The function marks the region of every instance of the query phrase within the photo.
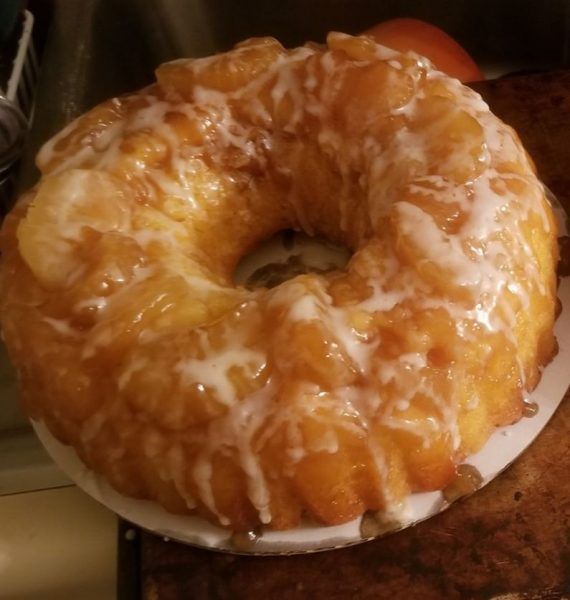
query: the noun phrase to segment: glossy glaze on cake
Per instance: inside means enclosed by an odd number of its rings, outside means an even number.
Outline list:
[[[454,477],[458,463],[483,445],[494,428],[520,419],[525,395],[537,384],[541,368],[554,353],[556,226],[542,187],[515,132],[494,116],[476,93],[439,72],[420,56],[394,52],[367,39],[332,33],[327,47],[311,44],[289,51],[271,38],[248,40],[227,54],[165,64],[157,70],[157,83],[135,94],[107,101],[76,121],[45,145],[37,159],[43,177],[7,218],[2,233],[2,329],[13,361],[19,371],[26,409],[124,494],[156,500],[173,512],[195,511],[237,531],[261,524],[277,529],[295,528],[303,514],[326,524],[342,523],[372,509],[396,513],[412,491],[445,488]],[[296,228],[346,245],[354,253],[344,271],[298,276],[272,289],[248,290],[233,284],[233,271],[240,258],[262,241],[283,228]]]

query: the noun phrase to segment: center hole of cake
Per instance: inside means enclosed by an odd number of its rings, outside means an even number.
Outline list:
[[[350,258],[351,253],[347,248],[334,243],[324,238],[308,236],[304,233],[288,229],[281,231],[262,243],[255,249],[241,259],[236,268],[234,275],[234,283],[251,289],[275,287],[280,284],[299,275],[309,273],[324,273],[344,268]]]

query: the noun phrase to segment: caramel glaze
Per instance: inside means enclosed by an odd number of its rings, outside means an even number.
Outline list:
[[[538,412],[539,410],[539,406],[536,402],[532,401],[526,401],[524,404],[522,413],[523,417],[530,418],[534,417]]]
[[[443,489],[443,497],[447,502],[452,503],[460,498],[473,493],[481,487],[483,479],[477,468],[467,463],[458,465],[455,477],[448,486]]]
[[[394,52],[366,38],[330,33],[326,47],[310,45],[288,51],[271,38],[245,41],[232,51],[204,59],[174,61],[158,68],[156,83],[140,92],[105,102],[71,124],[44,146],[37,159],[43,178],[22,198],[3,226],[0,321],[8,349],[20,376],[23,399],[30,417],[43,420],[55,436],[76,449],[83,461],[126,495],[157,500],[171,512],[195,512],[234,530],[249,531],[261,524],[278,530],[297,526],[303,513],[325,524],[343,523],[371,510],[397,515],[411,492],[446,488],[464,457],[480,449],[496,426],[512,423],[522,415],[524,394],[532,390],[554,347],[556,228],[550,205],[515,132],[492,115],[480,97],[415,54]],[[354,253],[344,270],[300,275],[273,287],[248,290],[232,283],[237,261],[261,240],[287,227],[342,243]]]

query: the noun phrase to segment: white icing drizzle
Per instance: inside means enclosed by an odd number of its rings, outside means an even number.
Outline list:
[[[43,321],[50,325],[57,333],[66,337],[79,338],[80,336],[79,332],[72,327],[67,319],[58,319],[47,317],[43,317]]]
[[[218,517],[220,524],[227,527],[230,523],[228,518],[218,511],[215,501],[212,485],[212,474],[213,474],[211,457],[210,453],[202,452],[196,460],[192,471],[193,477],[200,490],[200,499],[211,512]]]
[[[456,284],[462,286],[475,286],[481,282],[482,275],[480,266],[471,260],[465,255],[461,246],[462,242],[455,236],[448,235],[438,227],[431,215],[418,207],[407,202],[399,202],[394,207],[401,220],[399,224],[399,228],[403,235],[410,237],[418,247],[422,260],[431,262],[449,274]],[[416,235],[421,230],[421,236]]]
[[[231,406],[237,401],[233,384],[228,376],[228,371],[234,366],[253,366],[254,372],[258,372],[265,367],[265,357],[261,352],[252,350],[244,346],[234,345],[236,340],[232,340],[232,345],[220,352],[209,354],[205,359],[186,359],[177,363],[174,368],[176,372],[182,375],[183,382],[198,382],[202,385],[215,391],[218,400],[227,406]]]
[[[473,338],[473,325],[491,335],[503,334],[505,343],[518,344],[514,332],[519,309],[504,299],[509,291],[526,310],[531,287],[544,295],[546,287],[522,228],[532,216],[540,218],[546,230],[550,229],[546,202],[527,158],[511,130],[492,115],[479,95],[433,69],[427,59],[377,46],[373,58],[353,60],[305,47],[279,55],[267,69],[236,90],[225,93],[198,83],[192,89],[192,102],[185,102],[173,92],[167,101],[150,89],[140,93],[141,107],[90,137],[81,138],[77,151],[65,155],[57,150],[58,142],[77,133],[81,120],[74,122],[42,148],[37,160],[41,166],[60,158],[56,171],[85,166],[112,171],[123,161],[128,162],[128,178],[145,190],[149,221],[164,199],[179,199],[195,220],[191,223],[162,215],[157,226],[133,227],[126,232],[147,254],[160,245],[162,254],[112,298],[94,296],[80,300],[74,310],[94,307],[98,312],[98,326],[87,335],[82,357],[86,360],[113,342],[117,330],[104,326],[107,316],[139,283],[154,274],[180,275],[187,286],[188,300],[228,290],[180,248],[192,248],[196,231],[208,226],[209,213],[222,199],[224,166],[230,151],[265,173],[269,164],[292,184],[284,199],[296,225],[313,234],[320,226],[296,187],[294,164],[273,164],[284,140],[306,135],[306,121],[313,120],[311,139],[342,180],[342,189],[329,201],[337,206],[342,233],[357,227],[354,196],[360,195],[366,215],[359,231],[369,232],[348,266],[365,274],[369,297],[344,305],[335,303],[330,281],[323,278],[294,279],[272,290],[257,292],[261,307],[278,318],[280,331],[315,322],[331,335],[326,350],[347,365],[351,381],[328,386],[300,380],[297,395],[304,401],[277,404],[280,380],[287,381],[295,358],[283,358],[271,344],[271,334],[246,325],[251,313],[245,310],[239,328],[225,330],[223,345],[214,349],[205,333],[199,339],[200,358],[181,358],[171,367],[184,389],[194,385],[210,391],[227,412],[209,422],[203,447],[191,470],[199,498],[189,498],[183,472],[186,466],[182,447],[170,446],[164,466],[164,477],[172,481],[190,508],[201,502],[226,526],[231,521],[218,508],[212,486],[214,455],[231,456],[245,474],[249,498],[263,524],[271,523],[271,498],[258,451],[280,427],[286,426],[290,470],[310,453],[336,453],[340,450],[339,428],[367,438],[368,449],[387,495],[389,468],[383,449],[371,433],[376,425],[417,435],[426,449],[437,435],[450,434],[455,451],[460,447],[455,397],[442,397],[430,379],[428,351],[403,351],[393,359],[378,358],[384,343],[381,334],[370,340],[350,320],[362,314],[372,319],[415,304],[415,311],[441,311],[452,320],[457,341]],[[385,116],[404,119],[404,124],[390,137],[380,138],[373,129],[375,115],[363,132],[352,137],[336,125],[333,104],[352,68],[363,68],[377,60],[386,61],[395,84],[405,74],[413,86],[409,97]],[[429,152],[430,130],[418,126],[426,85],[438,83],[454,98],[454,105],[482,129],[476,175],[460,183],[454,179],[471,148],[458,146],[439,166],[446,174],[433,173]],[[126,137],[147,134],[157,149],[168,154],[168,169],[127,153],[121,145]],[[204,143],[182,143],[174,126],[166,123],[169,112],[201,123]],[[240,398],[230,374],[235,367],[254,380],[267,368],[272,376],[255,391]],[[144,356],[126,356],[118,378],[118,392],[127,388],[134,373],[153,367]],[[421,275],[429,262],[454,290],[469,294],[467,300],[448,296]],[[206,73],[219,57],[170,63],[197,77]],[[327,425],[321,438],[304,443],[301,420],[313,419]],[[432,416],[421,421],[409,416],[420,396],[435,406]],[[367,263],[363,256],[370,238],[387,238],[393,243],[377,251]],[[105,420],[96,414],[81,432],[85,442],[94,438]],[[62,336],[78,336],[67,321],[44,318]],[[463,217],[455,228],[448,222],[444,228],[437,218],[438,208]],[[500,161],[523,165],[527,175],[499,172]],[[402,257],[398,243],[412,249],[419,259],[411,266]],[[289,119],[278,127],[272,117],[286,104],[290,106]],[[150,328],[139,335],[139,343],[149,345],[161,336]],[[197,188],[196,180],[204,173],[215,172],[207,190]],[[526,186],[526,193],[518,195],[508,189],[509,180]],[[467,376],[447,365],[449,380]],[[502,230],[511,233],[516,242],[507,249]],[[515,270],[522,265],[527,283],[523,284]],[[148,445],[149,456],[160,452],[160,445]],[[330,40],[341,42],[351,37],[335,33]],[[269,100],[261,101],[262,92],[270,82]],[[388,497],[388,508],[396,508],[399,499]],[[524,387],[524,366],[518,363],[520,381]],[[233,52],[239,57],[247,50],[241,47]],[[470,408],[477,407],[478,398],[470,399]]]

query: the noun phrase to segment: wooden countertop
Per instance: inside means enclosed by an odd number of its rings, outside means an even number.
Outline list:
[[[508,598],[529,600],[570,598],[570,404],[567,394],[556,414],[535,442],[511,467],[475,495],[456,503],[447,511],[420,524],[379,540],[344,549],[316,554],[286,557],[253,557],[233,556],[167,542],[148,533],[138,532],[138,542],[122,542],[122,558],[119,564],[120,598],[142,597],[146,600],[207,599],[287,600],[292,599],[408,599],[436,600]],[[474,85],[497,114],[516,129],[536,163],[540,176],[570,212],[570,71],[504,78]]]

